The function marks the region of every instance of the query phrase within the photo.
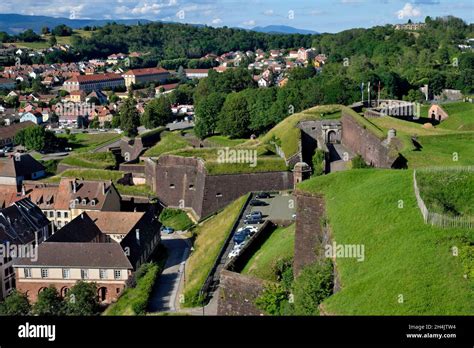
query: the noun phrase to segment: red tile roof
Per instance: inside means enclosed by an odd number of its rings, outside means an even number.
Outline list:
[[[81,75],[72,77],[72,78],[66,81],[67,82],[77,82],[81,83],[96,82],[108,80],[116,80],[123,79],[122,75],[111,73],[107,73],[103,74],[83,75]]]
[[[137,76],[144,75],[149,75],[164,74],[169,73],[168,70],[161,68],[145,68],[141,69],[133,69],[126,72],[122,75],[133,75]]]

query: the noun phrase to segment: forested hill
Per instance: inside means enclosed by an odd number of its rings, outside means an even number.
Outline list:
[[[100,28],[89,39],[76,37],[72,44],[87,57],[103,56],[111,53],[133,51],[151,52],[155,56],[163,59],[184,58],[198,58],[208,53],[220,54],[231,51],[239,50],[244,51],[248,50],[276,48],[303,47],[310,47],[313,40],[313,35],[291,34],[268,34],[234,28],[218,28],[172,23],[152,23],[143,25],[131,26],[116,24],[110,24]]]

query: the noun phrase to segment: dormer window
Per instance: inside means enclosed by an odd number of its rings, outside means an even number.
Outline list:
[[[74,201],[74,205],[78,205],[79,203],[79,199],[75,199]]]
[[[96,204],[96,200],[94,199],[92,200],[91,201],[91,206],[95,206]]]
[[[82,205],[87,205],[87,199],[85,198],[83,199],[82,200]]]

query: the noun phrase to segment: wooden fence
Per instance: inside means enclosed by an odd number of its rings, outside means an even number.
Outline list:
[[[416,178],[416,170],[414,170],[413,177],[414,189],[417,201],[418,206],[423,216],[425,223],[444,228],[465,228],[470,229],[474,228],[474,218],[469,216],[459,216],[455,217],[437,213],[429,211],[425,203],[421,197],[418,185]],[[470,172],[474,171],[474,167],[471,166],[467,167],[435,167],[423,169],[423,171],[428,172],[439,172],[466,171]]]

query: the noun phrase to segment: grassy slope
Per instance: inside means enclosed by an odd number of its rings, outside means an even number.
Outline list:
[[[444,110],[448,113],[449,117],[439,125],[440,128],[456,130],[461,131],[474,131],[474,104],[470,103],[460,102],[444,104],[442,106]]]
[[[242,143],[246,142],[246,139],[231,139],[227,136],[217,135],[215,135],[210,137],[206,138],[206,142],[207,141],[218,147],[231,147],[242,144]]]
[[[412,171],[356,170],[332,174],[307,181],[299,185],[300,189],[324,193],[326,197],[327,213],[336,243],[365,244],[365,262],[358,262],[354,259],[337,259],[337,265],[342,285],[342,290],[325,301],[324,305],[327,312],[339,314],[382,315],[434,315],[449,314],[474,315],[474,288],[472,280],[464,279],[461,263],[451,252],[452,246],[461,244],[460,238],[468,234],[467,230],[441,229],[425,225],[417,207],[412,185]],[[398,208],[398,200],[403,200],[405,208]],[[405,303],[398,303],[398,297],[402,293]],[[470,231],[469,239],[474,238],[474,232]]]
[[[116,164],[116,160],[114,156],[111,152],[106,152],[102,153],[80,153],[74,154],[63,159],[60,163],[79,167],[95,169],[106,169],[110,167],[114,167]]]
[[[280,227],[275,230],[264,243],[260,248],[250,259],[245,266],[241,273],[252,276],[271,281],[277,281],[274,272],[274,267],[278,260],[289,258],[294,255],[294,247],[295,227],[294,223],[286,228]]]
[[[114,133],[101,133],[95,134],[83,133],[75,134],[75,140],[69,141],[69,145],[72,147],[74,152],[89,152],[102,145],[112,142],[121,138],[121,135]],[[71,137],[65,134],[61,134],[57,137],[63,137],[68,138]]]
[[[193,224],[192,220],[188,216],[186,212],[182,210],[169,208],[165,208],[160,215],[159,219],[161,223],[165,226],[169,226],[178,231],[181,230],[186,230],[192,226]]]
[[[171,132],[163,132],[161,136],[161,140],[154,146],[146,151],[144,156],[154,157],[158,157],[163,154],[168,152],[177,150],[185,148],[191,145],[187,141],[177,133]]]
[[[300,135],[299,129],[295,126],[301,121],[308,120],[316,120],[321,119],[321,113],[325,114],[324,118],[335,118],[340,115],[340,106],[334,105],[329,105],[325,106],[318,106],[293,115],[286,118],[259,139],[260,143],[267,143],[274,136],[281,140],[281,147],[287,158],[290,157],[298,151],[298,143]]]
[[[195,250],[192,253],[186,265],[186,285],[184,290],[186,305],[194,305],[190,301],[198,295],[200,289],[204,283],[208,274],[211,269],[218,254],[233,225],[234,221],[237,217],[240,210],[248,196],[243,196],[226,207],[223,211],[205,221],[201,224],[197,226],[195,230],[196,238],[193,246]]]

